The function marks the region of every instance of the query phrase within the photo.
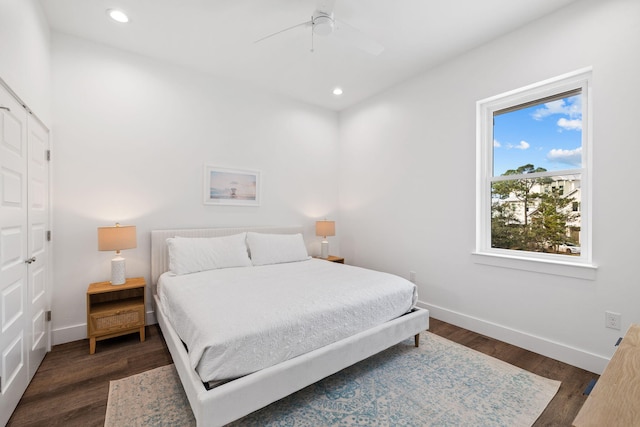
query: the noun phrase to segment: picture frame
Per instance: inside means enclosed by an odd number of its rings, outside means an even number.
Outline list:
[[[204,205],[260,206],[261,178],[261,172],[257,170],[238,169],[221,167],[208,164],[204,164],[203,197]]]

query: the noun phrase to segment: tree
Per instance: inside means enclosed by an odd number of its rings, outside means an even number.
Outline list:
[[[497,182],[493,184],[492,189],[500,198],[506,198],[512,195],[523,203],[523,214],[522,223],[525,229],[528,224],[528,215],[529,207],[532,201],[539,198],[539,194],[531,191],[536,185],[540,185],[551,182],[551,178],[536,178],[534,179],[524,178]],[[517,168],[516,170],[510,169],[500,176],[523,175],[547,171],[543,168],[536,168],[531,164],[527,164]]]
[[[523,242],[520,224],[515,214],[515,210],[512,205],[495,201],[492,205],[491,234],[491,243],[492,247],[502,248],[517,249],[522,248]]]
[[[539,243],[537,241],[536,236],[532,235],[532,231],[529,225],[529,211],[535,200],[540,199],[540,194],[532,191],[535,188],[539,188],[545,184],[550,184],[553,180],[546,178],[521,178],[495,182],[492,186],[492,196],[502,200],[514,197],[522,203],[523,208],[521,213],[521,217],[518,221],[521,225],[520,229],[518,246],[523,249],[535,250]],[[531,164],[527,164],[514,169],[508,170],[500,176],[523,175],[542,172],[546,172],[545,168],[537,167]],[[492,219],[494,214],[502,215],[492,207]],[[514,248],[511,245],[504,248]],[[494,231],[492,226],[492,236]]]
[[[492,186],[492,220],[491,224],[492,240],[492,247],[540,252],[550,248],[557,252],[559,245],[567,241],[568,224],[580,215],[570,208],[576,200],[571,197],[565,197],[560,190],[552,186],[554,180],[549,177],[528,178],[521,177],[507,180],[494,182]],[[547,171],[543,168],[537,168],[531,164],[526,164],[515,169],[506,171],[502,176],[534,174]]]
[[[564,197],[557,189],[553,188],[549,193],[542,194],[540,197],[540,203],[536,211],[532,213],[532,234],[536,237],[536,241],[543,245],[551,247],[557,253],[559,245],[567,242],[567,224],[578,217],[579,213],[573,211],[569,208],[575,200],[573,197]]]

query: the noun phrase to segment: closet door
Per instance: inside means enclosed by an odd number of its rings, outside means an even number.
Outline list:
[[[28,236],[27,249],[29,262],[27,270],[28,278],[28,308],[29,318],[27,329],[29,380],[32,378],[43,359],[49,347],[49,340],[50,336],[46,315],[50,302],[49,280],[47,231],[49,230],[49,197],[48,190],[49,176],[47,154],[49,150],[49,131],[33,117],[29,117],[27,126],[28,134],[27,140],[28,148]]]
[[[27,114],[23,107],[0,85],[0,383],[0,426],[5,424],[20,399],[29,382],[26,328],[27,320],[27,312],[28,266],[25,262],[27,258],[28,215],[27,172],[28,162],[27,151]]]
[[[51,294],[49,283],[49,246],[47,236],[49,225],[49,164],[47,156],[49,145],[49,132],[38,120],[27,112],[20,102],[0,85],[0,426],[6,424],[50,346],[50,330],[47,315]]]

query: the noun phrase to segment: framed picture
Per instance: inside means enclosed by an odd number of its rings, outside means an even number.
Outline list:
[[[260,205],[260,171],[223,168],[211,165],[204,165],[204,204],[215,205],[258,206]]]

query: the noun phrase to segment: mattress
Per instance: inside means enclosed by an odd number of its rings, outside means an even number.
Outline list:
[[[158,281],[158,294],[163,312],[188,349],[190,365],[205,383],[237,378],[295,357],[388,321],[409,312],[417,301],[417,289],[413,283],[394,275],[316,259],[306,261],[260,266],[219,269],[178,276],[168,272],[163,274]]]

